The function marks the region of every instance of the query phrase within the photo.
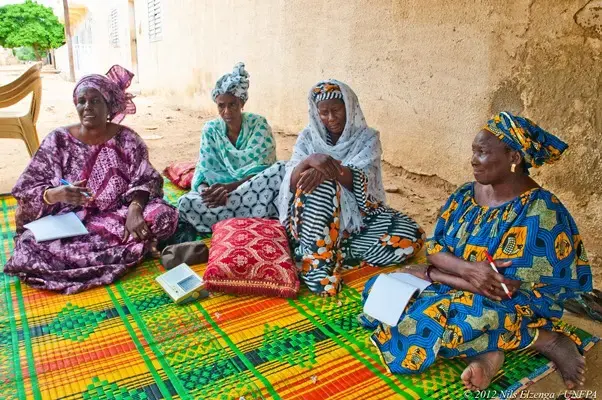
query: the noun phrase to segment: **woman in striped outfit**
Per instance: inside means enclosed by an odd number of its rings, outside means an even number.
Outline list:
[[[326,296],[336,294],[342,287],[341,273],[343,269],[358,265],[384,266],[397,264],[416,254],[424,242],[424,232],[415,221],[400,212],[386,206],[381,173],[381,147],[378,132],[367,126],[356,95],[347,85],[334,79],[318,83],[309,93],[309,124],[300,134],[288,164],[278,199],[280,218],[290,235],[297,260],[301,262],[301,277],[313,292]]]

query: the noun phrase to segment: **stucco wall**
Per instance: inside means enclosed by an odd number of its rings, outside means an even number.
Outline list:
[[[119,64],[131,70],[132,66],[132,60],[130,46],[129,19],[127,0],[104,0],[100,2],[93,0],[79,0],[79,4],[85,5],[87,9],[86,18],[74,30],[73,40],[75,72],[77,78],[90,73],[105,73],[112,65]],[[68,52],[66,44],[55,51],[57,68],[64,77],[69,77],[69,71]],[[117,11],[117,27],[118,47],[113,47],[110,41],[110,17],[112,9]],[[63,13],[62,4],[57,12]]]
[[[602,175],[600,163],[602,126],[601,0],[571,0],[481,0],[340,0],[270,1],[236,0],[205,1],[193,0],[163,0],[163,40],[148,43],[146,1],[137,1],[139,68],[142,90],[173,95],[174,103],[215,112],[209,94],[216,79],[238,61],[244,61],[251,76],[250,100],[245,108],[264,114],[275,128],[288,131],[299,131],[306,123],[307,93],[312,84],[323,78],[335,77],[350,84],[358,95],[369,123],[381,131],[385,161],[419,174],[434,174],[454,184],[471,179],[469,160],[471,140],[492,113],[505,109],[523,113],[569,142],[571,146],[563,160],[534,174],[538,181],[558,194],[575,215],[589,243],[600,242]]]
[[[5,65],[12,65],[19,64],[20,62],[13,54],[11,49],[7,49],[0,47],[0,65],[4,66]]]

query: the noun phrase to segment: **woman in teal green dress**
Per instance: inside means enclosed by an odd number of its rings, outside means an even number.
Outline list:
[[[573,218],[555,195],[539,186],[529,175],[529,168],[557,161],[568,145],[527,119],[506,113],[495,115],[474,139],[472,162],[475,182],[464,184],[447,200],[438,219],[434,233],[427,243],[429,266],[410,268],[406,271],[433,282],[415,301],[409,304],[396,327],[390,327],[362,314],[359,319],[366,328],[375,329],[372,339],[390,370],[395,373],[420,373],[433,364],[438,357],[448,358],[463,357],[469,364],[461,376],[466,387],[473,390],[486,388],[503,363],[505,351],[517,350],[532,346],[556,364],[568,388],[583,384],[585,361],[579,351],[585,344],[560,320],[563,314],[563,301],[592,290],[592,274],[582,240]],[[487,262],[487,253],[493,257],[500,273],[496,273]],[[374,282],[374,278],[366,284],[363,295],[365,300]],[[510,297],[503,291],[502,282],[509,288]]]
[[[179,199],[180,223],[178,231],[183,232],[188,231],[191,225],[198,232],[209,233],[213,224],[222,220],[235,217],[274,217],[278,215],[274,201],[277,196],[284,171],[284,163],[276,163],[276,145],[270,125],[263,116],[242,111],[248,98],[249,76],[242,63],[237,63],[232,73],[226,74],[219,79],[212,93],[212,97],[217,106],[220,117],[206,123],[202,132],[199,158],[192,181],[191,191]]]

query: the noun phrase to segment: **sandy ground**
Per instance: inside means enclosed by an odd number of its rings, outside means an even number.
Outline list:
[[[131,127],[144,138],[149,148],[151,161],[158,170],[165,168],[170,162],[178,160],[193,160],[197,157],[201,127],[204,122],[215,117],[193,110],[176,108],[169,105],[164,98],[138,95],[135,101],[137,108],[137,114],[127,117],[124,123]],[[388,193],[388,201],[394,207],[402,210],[415,219],[429,232],[432,230],[439,208],[450,193],[454,190],[453,186],[437,177],[419,175],[385,164],[384,169],[384,180],[386,188],[393,193]],[[78,120],[71,98],[73,84],[54,74],[43,73],[43,91],[41,111],[37,127],[40,140],[49,132],[56,127],[77,122]],[[18,140],[0,139],[0,193],[9,192],[28,162],[29,158],[24,143]],[[584,389],[597,391],[597,397],[602,399],[602,345],[598,345],[587,354],[588,372]],[[532,386],[524,396],[533,396],[547,394],[549,399],[565,391],[559,373],[555,373]],[[288,159],[296,139],[296,132],[274,132],[277,138],[279,159]],[[602,325],[569,315],[567,321],[602,337]],[[0,84],[4,84],[16,78],[23,68],[15,67],[2,67],[0,71]],[[596,287],[602,288],[602,272],[594,270]],[[602,243],[595,243],[599,247],[592,250],[597,254],[602,254]],[[136,92],[135,85],[131,91]]]

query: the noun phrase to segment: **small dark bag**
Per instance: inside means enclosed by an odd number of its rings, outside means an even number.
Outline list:
[[[185,263],[190,266],[205,263],[208,261],[208,253],[209,255],[208,247],[201,241],[192,241],[168,246],[164,248],[161,254],[161,264],[167,269],[171,269],[183,263]]]

